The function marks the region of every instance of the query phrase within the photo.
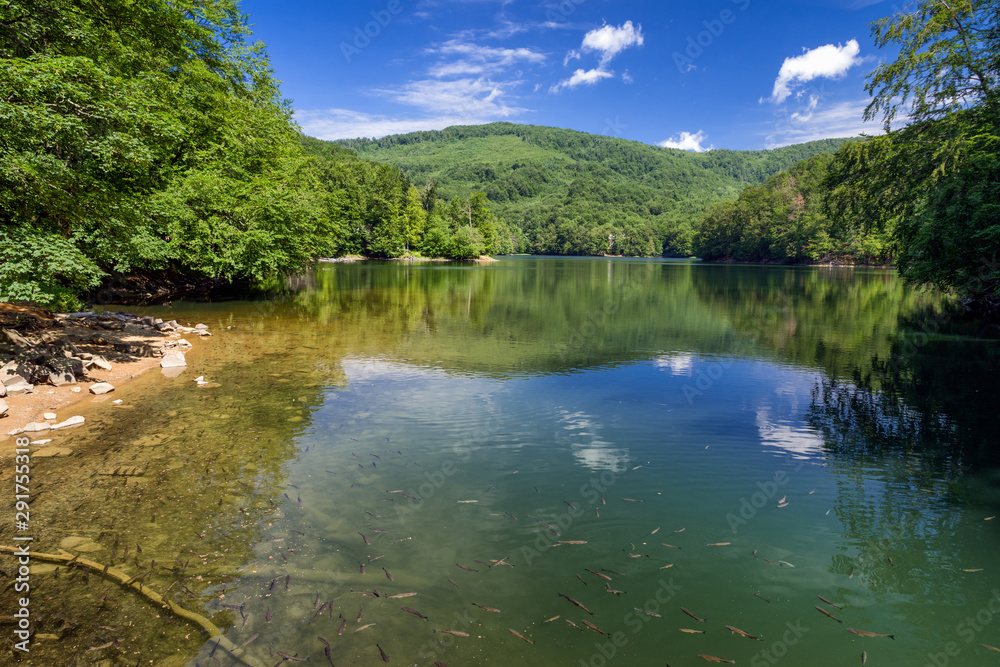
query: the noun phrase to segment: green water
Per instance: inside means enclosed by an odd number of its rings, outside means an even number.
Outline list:
[[[1000,517],[1000,460],[996,445],[998,345],[988,331],[958,322],[939,298],[907,288],[891,271],[723,266],[652,260],[511,258],[487,266],[383,263],[321,266],[285,298],[260,303],[180,304],[156,314],[210,325],[216,336],[195,346],[190,367],[178,379],[148,375],[130,384],[131,411],[96,405],[89,430],[77,435],[81,456],[38,465],[46,480],[77,476],[50,504],[38,551],[86,528],[101,549],[87,556],[137,573],[157,559],[146,584],[225,627],[231,640],[262,665],[279,662],[278,650],[325,665],[323,636],[336,666],[383,664],[377,644],[396,665],[701,665],[700,653],[748,665],[852,665],[926,665],[1000,665],[1000,625]],[[57,598],[80,628],[49,648],[67,664],[238,664],[199,632],[127,593],[99,602],[103,583],[39,574],[39,594]],[[130,481],[98,473],[126,461],[146,471]],[[846,628],[894,635],[894,639],[856,636]],[[121,647],[85,651],[117,638]],[[195,388],[196,374],[219,386]],[[760,639],[738,637],[728,624]]]

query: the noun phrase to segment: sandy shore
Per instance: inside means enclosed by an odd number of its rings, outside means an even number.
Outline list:
[[[115,393],[131,380],[152,369],[159,367],[161,356],[139,356],[116,351],[114,345],[121,344],[144,346],[159,351],[182,338],[184,334],[164,332],[129,325],[120,331],[99,330],[100,342],[96,343],[90,339],[95,335],[95,330],[64,319],[60,325],[51,313],[33,308],[0,303],[0,330],[14,330],[21,334],[35,338],[45,335],[48,341],[70,342],[82,352],[104,357],[111,365],[111,370],[106,370],[93,366],[73,385],[57,387],[44,384],[36,385],[33,392],[3,397],[9,407],[6,416],[0,418],[0,456],[12,456],[16,438],[9,433],[30,423],[44,421],[44,413],[55,413],[59,422],[77,414],[73,411],[84,403],[115,400]],[[115,386],[115,392],[99,396],[92,394],[88,388],[103,381]],[[33,441],[49,438],[46,431],[26,434]],[[9,360],[0,354],[0,365]]]

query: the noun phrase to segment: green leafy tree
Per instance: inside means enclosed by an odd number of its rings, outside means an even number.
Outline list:
[[[881,20],[872,29],[879,46],[899,46],[899,57],[875,70],[866,88],[874,96],[866,111],[866,119],[882,118],[887,133],[863,143],[845,146],[838,154],[830,176],[830,210],[846,224],[876,230],[892,239],[900,273],[912,282],[934,285],[963,299],[971,311],[994,318],[1000,316],[1000,110],[996,85],[1000,82],[1000,4],[993,0],[920,0],[913,10]],[[892,124],[902,117],[904,124],[897,129]]]

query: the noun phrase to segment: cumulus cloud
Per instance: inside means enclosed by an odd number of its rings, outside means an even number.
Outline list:
[[[811,50],[805,50],[803,54],[785,59],[774,84],[771,101],[781,104],[792,94],[795,85],[819,78],[837,78],[846,74],[848,70],[861,62],[859,42],[853,39],[845,45],[828,44]]]
[[[602,68],[606,65],[618,54],[630,47],[643,45],[644,41],[641,26],[635,27],[631,21],[627,21],[621,26],[615,26],[607,25],[589,32],[585,35],[581,47],[583,51],[601,53],[600,67]]]
[[[662,141],[658,145],[662,147],[679,149],[696,152],[704,152],[713,148],[710,144],[707,148],[703,144],[708,138],[700,129],[698,132],[694,133],[683,131],[678,136]]]
[[[570,78],[562,81],[551,88],[552,92],[556,92],[563,88],[574,88],[580,85],[592,85],[605,78],[612,78],[615,74],[601,69],[593,69],[589,70],[577,69]]]

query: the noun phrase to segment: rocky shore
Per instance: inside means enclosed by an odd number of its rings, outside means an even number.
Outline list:
[[[139,316],[125,312],[94,312],[55,314],[22,306],[0,304],[0,450],[13,448],[13,436],[25,435],[36,445],[48,444],[48,433],[84,423],[84,417],[69,412],[73,405],[87,398],[105,397],[130,379],[158,365],[167,376],[182,372],[187,363],[183,354],[193,346],[187,338],[206,338],[212,335],[205,324],[190,326],[150,316]]]

